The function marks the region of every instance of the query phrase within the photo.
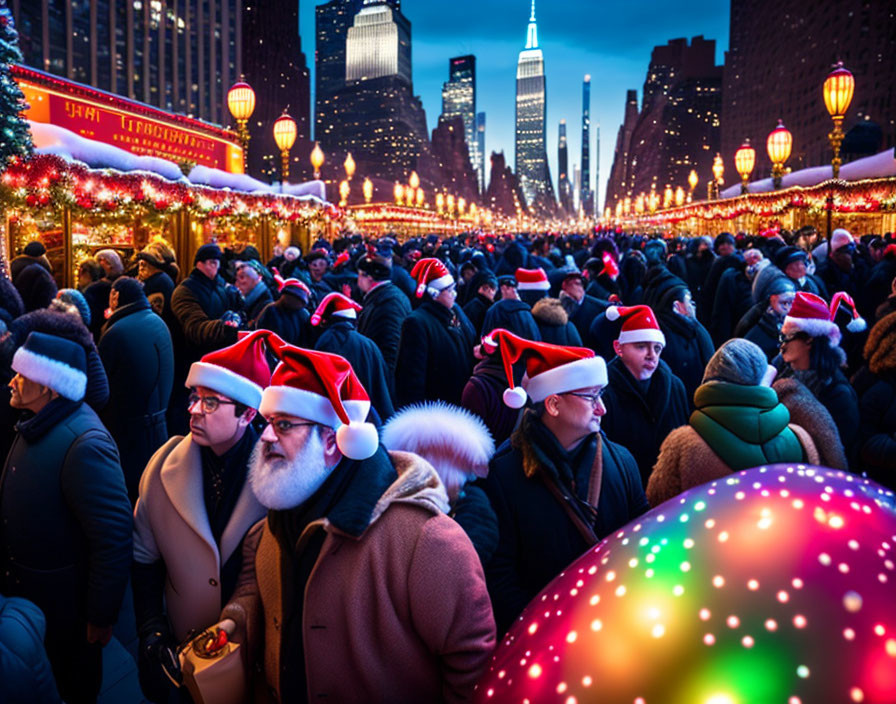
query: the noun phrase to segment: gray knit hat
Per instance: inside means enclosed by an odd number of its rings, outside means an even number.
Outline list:
[[[735,338],[728,341],[718,349],[708,362],[704,371],[703,382],[720,381],[751,386],[760,385],[768,368],[768,364],[766,356],[762,349],[754,343],[741,338]]]

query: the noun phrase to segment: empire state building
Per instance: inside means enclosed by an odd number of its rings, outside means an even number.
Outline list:
[[[519,56],[517,72],[515,164],[515,170],[527,204],[532,212],[553,211],[556,206],[547,158],[546,141],[546,89],[543,52],[538,46],[538,36],[535,12],[535,0],[532,0],[532,8],[528,29],[526,46]]]

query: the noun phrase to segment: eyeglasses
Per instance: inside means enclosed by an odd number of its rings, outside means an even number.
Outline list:
[[[796,339],[800,339],[801,335],[798,333],[790,336],[786,336],[782,334],[779,334],[779,346],[783,346]]]
[[[571,395],[588,400],[593,408],[597,408],[603,398],[606,388],[606,386],[594,394],[589,394],[573,392],[568,392],[562,395]]]
[[[202,413],[207,414],[212,414],[222,405],[237,405],[236,401],[229,401],[212,396],[200,396],[197,394],[191,394],[188,398],[188,409],[193,407],[199,401]]]
[[[318,425],[318,423],[312,422],[300,422],[296,423],[283,419],[276,419],[267,421],[278,435],[282,435],[287,434],[295,428],[305,426],[313,426]]]

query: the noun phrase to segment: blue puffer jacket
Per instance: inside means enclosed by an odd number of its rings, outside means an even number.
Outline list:
[[[39,608],[26,599],[0,596],[0,681],[2,685],[2,701],[6,704],[55,704],[61,702],[43,644],[45,632],[45,619]]]

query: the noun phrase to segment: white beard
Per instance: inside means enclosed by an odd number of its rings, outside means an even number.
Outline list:
[[[306,442],[293,460],[279,458],[265,459],[264,454],[265,442],[259,439],[250,458],[249,480],[251,488],[259,502],[268,509],[279,510],[287,510],[299,506],[311,497],[320,487],[332,471],[325,464],[323,442],[318,432],[310,432]]]

